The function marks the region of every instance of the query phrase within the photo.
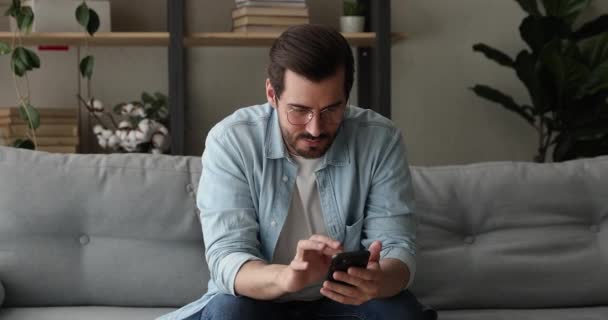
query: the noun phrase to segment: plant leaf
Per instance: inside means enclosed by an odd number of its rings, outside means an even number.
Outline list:
[[[16,17],[18,14],[21,7],[21,1],[19,0],[12,0],[11,5],[5,12],[4,16],[10,16],[16,18]]]
[[[23,149],[35,150],[35,146],[33,142],[31,140],[27,139],[18,139],[13,143],[13,147]]]
[[[583,10],[588,7],[592,0],[542,0],[547,15],[564,19],[566,21],[571,25],[576,19],[581,12]]]
[[[602,64],[608,60],[608,32],[603,35],[599,35],[580,41],[578,45],[580,48],[581,54],[585,62],[589,66],[593,68]]]
[[[148,93],[147,92],[143,92],[141,96],[141,99],[144,104],[152,104],[154,102],[154,98]]]
[[[589,95],[594,94],[601,90],[608,89],[608,61],[605,61],[604,63],[592,69],[589,76],[587,81],[580,90],[581,90],[580,95],[585,95],[585,94]]]
[[[76,19],[81,26],[86,28],[88,26],[90,17],[90,12],[88,7],[86,3],[83,1],[81,5],[78,6],[75,12],[75,15]]]
[[[5,55],[10,53],[11,51],[11,50],[10,46],[3,42],[0,42],[0,55]]]
[[[126,103],[120,103],[116,105],[113,108],[113,112],[116,114],[120,115],[122,113],[122,109],[125,104]]]
[[[28,103],[24,105],[21,105],[19,109],[20,113],[22,119],[27,123],[28,127],[35,130],[36,129],[40,126],[40,115],[38,110],[30,104]]]
[[[86,27],[88,33],[92,36],[96,33],[99,28],[100,24],[100,20],[98,15],[93,9],[89,9],[89,19],[88,23]]]
[[[80,70],[82,77],[84,77],[89,79],[93,78],[92,77],[94,66],[94,57],[90,55],[89,55],[82,59],[82,60],[80,64]]]
[[[540,16],[541,14],[538,7],[537,0],[516,0],[516,1],[521,7],[521,8],[529,14],[535,16]]]
[[[476,85],[471,89],[479,96],[493,102],[500,104],[507,109],[518,114],[524,118],[531,124],[534,124],[534,117],[526,112],[524,107],[517,104],[512,98],[497,90],[488,86],[482,85]]]
[[[578,30],[573,33],[572,38],[577,40],[592,37],[603,33],[608,32],[608,14],[604,14],[593,20],[582,25]]]
[[[25,55],[26,53],[26,58],[28,62],[28,64],[32,69],[36,68],[40,68],[40,59],[36,53],[28,49],[24,49]]]
[[[530,52],[524,50],[517,55],[515,62],[515,68],[517,76],[525,85],[528,91],[534,106],[534,114],[542,114],[548,109],[548,105],[552,105],[551,101],[551,96],[547,96],[542,85],[541,84],[537,70],[537,65],[536,61]]]
[[[31,7],[27,6],[22,6],[24,7],[21,7],[17,16],[17,23],[18,27],[22,32],[29,33],[31,30],[33,24],[34,18],[34,13]]]
[[[522,22],[519,28],[521,37],[529,46],[532,50],[534,55],[538,55],[546,44],[556,39],[567,38],[570,33],[570,27],[558,18],[552,17],[541,17],[527,16]]]
[[[483,53],[487,58],[492,60],[496,62],[501,65],[513,68],[514,66],[514,62],[512,58],[500,51],[482,43],[478,43],[473,46],[474,51]]]
[[[23,55],[22,52],[24,49],[21,47],[19,47],[14,50],[13,51],[11,58],[11,66],[13,70],[13,71],[17,76],[21,77],[30,69],[27,64],[27,59],[24,61],[22,58]]]

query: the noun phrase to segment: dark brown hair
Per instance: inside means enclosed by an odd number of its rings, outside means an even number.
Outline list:
[[[268,76],[278,98],[280,97],[284,89],[284,73],[288,69],[312,81],[317,82],[332,76],[343,66],[345,75],[344,88],[346,99],[348,99],[353,83],[354,75],[354,59],[350,46],[347,41],[339,32],[332,28],[324,25],[304,24],[291,27],[281,34],[271,47],[269,54],[270,62],[267,70]]]

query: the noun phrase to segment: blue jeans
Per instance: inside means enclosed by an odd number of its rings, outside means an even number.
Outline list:
[[[349,319],[372,320],[388,319],[403,320],[436,320],[436,312],[424,306],[408,291],[404,291],[390,298],[373,300],[358,306],[346,305],[325,298],[314,301],[277,302],[256,300],[246,297],[236,297],[229,295],[221,294],[214,297],[204,309],[188,318],[187,320],[233,320],[248,319],[255,320],[294,319]]]

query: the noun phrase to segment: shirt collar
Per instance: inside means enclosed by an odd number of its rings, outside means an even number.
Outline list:
[[[265,153],[267,158],[271,159],[288,158],[288,153],[284,143],[279,122],[279,116],[276,108],[271,107],[271,111],[268,123],[266,135]],[[324,169],[327,165],[340,166],[344,166],[350,163],[350,156],[347,135],[344,131],[344,121],[339,129],[335,139],[323,158],[322,166],[318,169]],[[348,107],[346,114],[348,114]],[[347,117],[345,116],[345,122]]]

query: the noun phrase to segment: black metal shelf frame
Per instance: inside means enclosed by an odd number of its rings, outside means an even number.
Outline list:
[[[376,32],[375,47],[360,47],[356,48],[357,62],[356,71],[357,80],[358,104],[363,107],[370,108],[390,119],[391,115],[391,59],[390,0],[363,0],[365,6],[370,9],[366,18],[370,30]],[[169,85],[168,100],[171,119],[171,154],[176,155],[185,155],[185,113],[187,109],[186,102],[187,91],[186,74],[186,64],[184,42],[185,5],[184,0],[166,0],[168,31],[170,35],[170,42],[168,50],[168,63]]]

